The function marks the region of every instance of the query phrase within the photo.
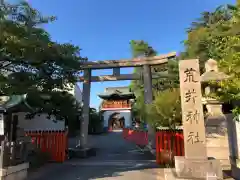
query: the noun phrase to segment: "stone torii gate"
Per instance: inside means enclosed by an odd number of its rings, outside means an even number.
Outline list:
[[[145,103],[148,104],[152,103],[153,99],[152,86],[152,79],[158,78],[169,75],[166,72],[162,73],[152,74],[151,70],[151,66],[157,65],[166,64],[170,58],[175,58],[177,53],[173,52],[168,54],[151,57],[144,57],[131,59],[115,60],[92,61],[88,62],[83,62],[80,69],[84,71],[84,75],[79,78],[80,82],[83,82],[83,108],[81,124],[80,147],[82,149],[87,149],[87,139],[88,133],[89,115],[90,93],[91,82],[113,81],[128,80],[137,80],[141,78],[138,74],[120,74],[120,68],[133,67],[143,67],[144,94]],[[92,76],[91,71],[97,69],[113,69],[113,74],[105,76]]]

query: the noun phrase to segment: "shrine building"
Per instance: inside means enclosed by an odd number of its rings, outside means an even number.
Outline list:
[[[134,101],[135,97],[134,93],[132,92],[131,91],[129,87],[110,87],[105,89],[104,93],[98,95],[102,100],[99,110],[101,115],[103,119],[103,124],[105,132],[106,131],[114,131],[121,130],[125,127],[131,127],[132,125],[132,105]]]

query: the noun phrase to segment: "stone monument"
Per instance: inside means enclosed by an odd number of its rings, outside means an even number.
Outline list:
[[[180,61],[179,65],[180,81],[181,103],[182,109],[182,116],[184,139],[185,157],[181,156],[175,156],[175,170],[165,170],[165,179],[180,179],[184,178],[189,179],[222,179],[222,171],[221,166],[219,160],[212,159],[208,159],[207,154],[206,144],[205,129],[203,111],[202,101],[201,86],[201,81],[199,69],[199,61],[196,59],[192,60],[184,60]]]
[[[223,167],[228,169],[230,167],[229,156],[228,134],[227,133],[227,114],[224,114],[222,108],[223,102],[211,97],[211,93],[214,93],[222,89],[215,83],[210,82],[218,82],[229,78],[224,72],[219,72],[218,67],[217,61],[213,60],[214,59],[209,59],[205,64],[205,72],[201,76],[201,86],[203,90],[203,96],[202,101],[205,106],[207,111],[205,114],[206,141],[207,153],[208,157],[213,157],[220,160]]]

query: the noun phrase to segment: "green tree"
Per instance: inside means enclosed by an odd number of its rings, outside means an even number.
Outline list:
[[[155,103],[156,100],[160,98],[159,94],[163,91],[178,88],[179,84],[178,71],[178,61],[175,59],[171,60],[169,60],[169,62],[165,65],[155,66],[151,68],[151,71],[156,74],[164,71],[168,71],[168,77],[163,77],[158,79],[154,79],[153,78],[152,83],[154,98],[155,99],[153,103]],[[134,115],[140,117],[141,120],[151,122],[151,124],[155,126],[159,125],[159,121],[164,119],[155,119],[154,117],[154,123],[148,118],[150,113],[146,112],[150,109],[145,105],[144,100],[144,84],[142,79],[138,80],[135,80],[131,82],[130,87],[132,89],[136,96],[136,101],[133,107],[133,109]],[[131,41],[130,45],[132,50],[133,57],[138,57],[145,56],[149,57],[157,55],[157,52],[147,43],[143,41]],[[142,68],[134,68],[134,72],[142,77]],[[153,109],[151,112],[154,113]],[[156,117],[161,117],[156,115]],[[173,91],[170,92],[174,93]]]
[[[167,89],[161,92],[157,92],[156,96],[155,94],[155,99],[153,103],[147,107],[148,109],[147,114],[147,118],[148,122],[152,124],[154,128],[155,127],[159,127],[161,126],[165,127],[169,127],[174,130],[177,125],[181,125],[181,106],[180,93],[179,88],[175,89],[171,88],[173,89]]]
[[[221,6],[212,12],[205,12],[200,19],[190,27],[190,31],[188,31],[188,37],[184,44],[186,48],[184,53],[182,53],[182,57],[187,58],[200,58],[201,66],[203,70],[203,64],[207,59],[211,58],[216,60],[219,62],[220,70],[224,72],[230,76],[228,80],[218,83],[217,84],[222,88],[218,91],[212,95],[226,102],[239,101],[240,99],[239,88],[240,90],[240,52],[239,54],[240,46],[240,29],[239,31],[240,23],[240,1],[238,0],[236,5],[229,5]],[[240,109],[238,108],[233,112],[240,113]]]
[[[88,128],[90,130],[87,132],[92,133],[99,133],[101,132],[103,127],[102,126],[102,120],[99,114],[95,108],[90,108],[90,113],[89,124]]]
[[[145,120],[146,118],[146,109],[144,101],[144,86],[142,76],[142,69],[141,67],[137,67],[135,68],[134,69],[134,74],[136,74],[140,76],[142,78],[139,80],[133,80],[130,85],[131,90],[135,93],[136,97],[136,101],[133,108],[134,114],[140,118],[141,120]],[[146,42],[139,40],[141,41],[136,41],[132,40],[130,43],[131,48],[133,56],[134,57],[150,56],[154,56],[156,55],[156,51],[150,46]]]
[[[214,59],[219,60],[223,58],[223,51],[227,48],[222,46],[226,43],[226,36],[225,32],[229,31],[229,26],[227,25],[231,20],[235,10],[235,6],[227,5],[225,6],[220,6],[212,12],[203,12],[200,17],[197,21],[192,23],[190,27],[187,31],[188,38],[184,41],[185,48],[185,52],[181,53],[181,59],[199,58],[200,62],[200,67],[203,72],[205,61],[211,58]]]
[[[0,49],[0,94],[4,95],[23,94],[28,94],[28,99],[35,108],[40,112],[45,112],[63,117],[70,116],[63,113],[65,111],[71,113],[78,108],[72,97],[63,93],[67,91],[75,84],[78,73],[80,69],[81,61],[85,61],[87,59],[80,56],[80,48],[71,44],[65,43],[62,44],[57,42],[52,41],[50,35],[45,30],[41,28],[42,25],[53,21],[57,18],[52,16],[48,17],[42,16],[40,12],[33,8],[25,1],[14,5],[5,3],[0,7]],[[46,101],[44,97],[48,96],[50,100]],[[69,112],[64,108],[68,107]]]

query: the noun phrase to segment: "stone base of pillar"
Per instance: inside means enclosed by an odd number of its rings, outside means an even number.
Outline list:
[[[240,168],[235,165],[231,165],[231,174],[234,179],[239,180],[240,180]]]
[[[228,159],[230,159],[231,167],[231,173],[232,177],[238,180],[240,179],[240,159],[235,158],[231,157]]]
[[[85,149],[77,148],[72,148],[70,149],[69,150],[69,158],[86,158],[94,156],[96,156],[96,149],[94,148],[83,148]]]
[[[11,166],[3,169],[0,169],[0,180],[26,180],[27,178],[28,173],[29,163],[21,163],[23,164],[19,164],[15,166]]]
[[[186,179],[202,179],[207,180],[205,179],[212,180],[218,180],[223,179],[223,174],[221,166],[220,161],[215,159],[206,159],[200,160],[186,159],[185,157],[181,156],[176,156],[175,159],[175,169],[165,169],[165,179],[168,180],[172,180],[177,179],[175,180]]]
[[[230,164],[235,166],[239,168],[240,168],[240,159],[239,159],[235,157],[229,156],[230,162]]]

